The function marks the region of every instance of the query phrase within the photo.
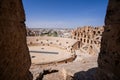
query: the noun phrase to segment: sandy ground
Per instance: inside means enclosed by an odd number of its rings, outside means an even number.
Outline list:
[[[57,61],[63,60],[72,57],[70,56],[74,55],[69,52],[65,50],[60,49],[55,47],[45,46],[29,46],[29,49],[32,61],[32,64],[39,64],[52,62]]]
[[[97,55],[90,55],[86,53],[87,54],[83,53],[79,52],[81,51],[76,51],[76,53],[77,57],[75,61],[65,64],[63,64],[56,66],[53,67],[53,66],[50,67],[49,65],[49,67],[56,70],[60,70],[59,71],[58,73],[54,73],[50,74],[44,76],[43,80],[65,80],[64,77],[66,78],[66,74],[67,75],[74,77],[75,77],[75,80],[94,80],[94,75],[97,68]],[[73,79],[68,79],[68,80],[72,80]]]
[[[35,80],[38,75],[44,71],[42,70],[46,70],[50,69],[54,70],[58,70],[60,72],[55,73],[51,73],[51,74],[44,75],[43,80],[65,80],[64,78],[67,76],[65,75],[74,76],[77,78],[80,78],[78,79],[74,79],[77,80],[94,80],[93,77],[93,73],[94,75],[97,68],[98,64],[97,66],[97,56],[99,55],[90,55],[86,53],[84,53],[78,50],[76,50],[76,52],[77,58],[72,62],[55,65],[51,65],[53,66],[48,65],[47,67],[42,67],[39,65],[32,65],[30,70],[33,74],[34,79],[32,80]],[[72,79],[67,79],[70,80]],[[64,55],[66,55],[65,53]]]

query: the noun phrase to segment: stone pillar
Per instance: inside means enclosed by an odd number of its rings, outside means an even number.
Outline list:
[[[109,2],[106,16],[105,21],[105,31],[104,31],[101,45],[101,49],[98,60],[98,68],[96,78],[96,80],[120,80],[120,0],[109,0]]]
[[[22,1],[20,0],[0,0],[0,80],[32,80],[32,77],[30,72],[29,71],[29,70],[31,63],[30,57],[28,49],[26,42],[26,30],[24,20],[25,22],[25,16],[23,8]]]

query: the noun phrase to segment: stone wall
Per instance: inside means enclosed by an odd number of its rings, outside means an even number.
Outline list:
[[[0,80],[32,80],[32,77],[30,72],[29,71],[29,67],[30,69],[31,62],[28,49],[26,42],[26,32],[25,25],[24,20],[25,22],[25,16],[22,4],[22,0],[0,0]]]
[[[120,0],[109,0],[109,3],[106,16],[105,21],[105,31],[104,31],[101,45],[101,49],[98,60],[98,68],[96,78],[96,80],[120,80]]]
[[[37,45],[42,46],[47,46],[56,47],[66,50],[70,52],[73,52],[75,50],[76,46],[77,40],[72,39],[68,38],[54,37],[46,37],[34,36],[31,36],[27,37],[27,42],[28,46],[39,46]]]
[[[81,27],[76,29],[72,31],[72,38],[78,40],[79,41],[78,45],[79,47],[78,48],[85,51],[90,54],[94,54],[98,53],[100,49],[100,45],[101,41],[102,33],[104,31],[103,27],[93,27],[87,26],[85,27]]]

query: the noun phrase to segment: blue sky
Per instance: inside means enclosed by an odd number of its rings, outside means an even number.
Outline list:
[[[75,28],[75,27],[91,25],[92,26],[100,26],[104,25],[104,16],[105,18],[106,11],[108,0],[23,0],[24,7],[26,15],[26,24],[28,27],[35,28],[64,28],[62,27],[71,28]]]

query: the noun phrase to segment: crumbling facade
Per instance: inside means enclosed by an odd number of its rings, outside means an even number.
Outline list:
[[[26,42],[26,32],[25,25],[24,20],[25,22],[25,16],[22,4],[22,0],[0,0],[0,80],[32,80],[32,76],[29,70],[31,63],[30,57],[28,49]]]
[[[81,27],[76,29],[72,31],[72,38],[78,40],[78,47],[77,48],[90,54],[95,54],[99,52],[101,40],[103,30],[104,31],[103,27],[93,27],[87,26],[85,27]]]

